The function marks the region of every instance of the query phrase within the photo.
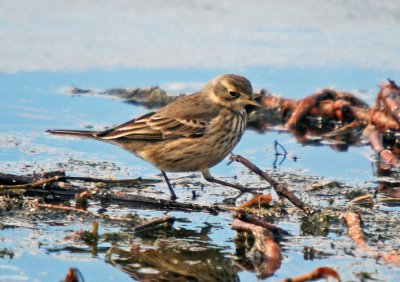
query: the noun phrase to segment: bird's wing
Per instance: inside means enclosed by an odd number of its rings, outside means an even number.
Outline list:
[[[131,139],[150,140],[158,140],[185,137],[198,137],[203,135],[209,123],[217,116],[219,111],[218,107],[205,101],[201,96],[194,94],[177,100],[156,112],[149,113],[133,120],[103,132],[96,134],[96,137],[103,139],[114,139],[122,137]]]

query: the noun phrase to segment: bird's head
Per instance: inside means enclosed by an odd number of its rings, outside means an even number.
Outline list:
[[[251,84],[249,80],[242,76],[231,74],[226,74],[217,77],[207,84],[204,90],[210,97],[213,101],[222,106],[227,107],[234,110],[239,111],[243,110],[245,106],[249,106],[248,105],[260,107],[260,106],[253,98],[253,89]]]

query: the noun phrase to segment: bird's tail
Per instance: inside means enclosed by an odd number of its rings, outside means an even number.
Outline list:
[[[62,135],[73,136],[84,138],[96,138],[95,135],[96,132],[94,131],[75,130],[61,130],[55,129],[57,130],[47,130],[46,133],[58,135]]]

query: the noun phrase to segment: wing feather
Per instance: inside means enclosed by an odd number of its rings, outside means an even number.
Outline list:
[[[209,124],[219,113],[219,108],[203,99],[199,92],[198,93],[179,99],[156,112],[152,112],[127,122],[116,127],[96,134],[96,137],[103,139],[109,139],[126,138],[140,140],[159,140],[183,137],[198,137],[204,134]],[[193,105],[197,107],[193,112]]]

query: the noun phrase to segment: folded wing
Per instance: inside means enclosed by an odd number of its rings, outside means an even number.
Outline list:
[[[201,97],[191,95],[178,100],[156,112],[152,112],[108,130],[96,134],[96,137],[107,140],[121,138],[125,138],[141,140],[159,140],[183,137],[199,137],[204,134],[209,124],[218,114],[218,108],[212,105],[204,107],[204,101],[199,104],[198,101]],[[202,105],[202,109],[196,108],[195,114],[193,114],[193,105]]]

